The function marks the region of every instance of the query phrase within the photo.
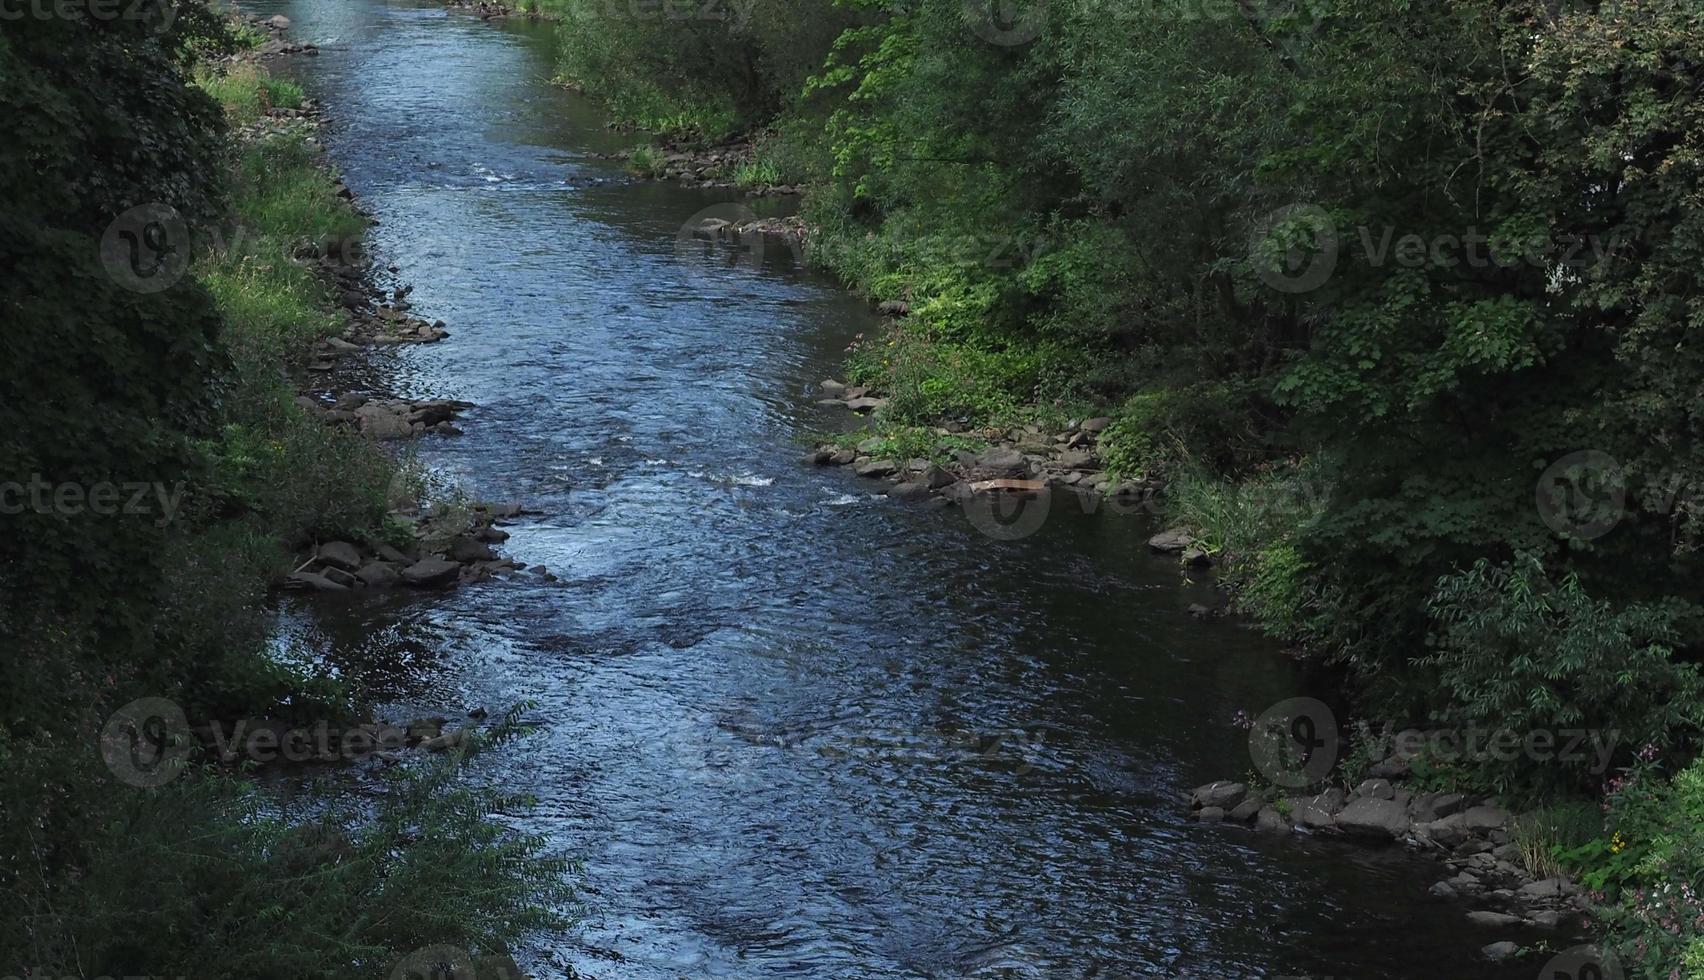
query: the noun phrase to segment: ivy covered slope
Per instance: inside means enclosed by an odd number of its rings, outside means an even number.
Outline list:
[[[745,172],[807,187],[816,258],[877,299],[907,299],[912,314],[853,352],[852,377],[892,396],[877,425],[900,434],[952,418],[976,424],[1112,413],[1108,460],[1126,474],[1165,477],[1173,506],[1222,555],[1243,604],[1270,629],[1350,669],[1368,716],[1395,724],[1594,727],[1619,732],[1617,768],[1652,746],[1646,785],[1659,785],[1697,753],[1704,709],[1699,672],[1704,575],[1695,494],[1704,481],[1700,443],[1704,308],[1704,9],[1689,0],[1554,3],[1541,0],[1291,0],[1254,4],[1120,4],[1059,0],[995,21],[983,3],[755,2],[722,19],[606,18],[594,0],[561,0],[561,74],[637,124],[675,140],[755,139]],[[1516,761],[1456,774],[1518,797],[1604,792],[1597,773]],[[1700,882],[1698,866],[1652,859],[1620,883]],[[1670,797],[1695,825],[1704,814],[1679,782]]]
[[[0,919],[0,973],[33,976],[359,977],[383,975],[405,954],[438,943],[492,954],[564,905],[563,865],[484,817],[522,802],[464,786],[454,763],[395,769],[380,813],[327,800],[287,817],[235,773],[189,758],[186,771],[154,789],[126,784],[100,758],[102,724],[136,697],[169,697],[195,718],[275,718],[289,723],[340,722],[360,707],[335,680],[273,661],[262,647],[261,595],[287,555],[281,541],[305,531],[377,530],[394,466],[365,443],[302,418],[283,369],[336,321],[321,285],[289,256],[303,240],[360,234],[364,223],[337,200],[319,163],[300,135],[234,130],[301,93],[251,65],[225,61],[247,37],[193,3],[131,6],[116,19],[106,5],[60,4],[0,28],[0,263],[0,365],[0,481],[6,482],[0,564],[0,882],[10,913]],[[180,274],[164,289],[125,274],[128,246],[180,248],[164,264]],[[126,225],[119,216],[145,205],[174,209],[191,235],[160,242],[144,221]]]

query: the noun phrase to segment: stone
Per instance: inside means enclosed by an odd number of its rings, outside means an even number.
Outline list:
[[[924,484],[931,490],[936,490],[955,482],[953,475],[937,465],[929,464],[922,469],[918,476],[918,480]]]
[[[864,396],[866,397],[850,398],[846,401],[847,408],[859,414],[873,412],[886,406],[888,402],[886,398]]]
[[[1195,789],[1191,797],[1192,805],[1198,807],[1214,807],[1229,808],[1234,807],[1247,796],[1247,787],[1244,783],[1221,780],[1209,783]]]
[[[1458,893],[1469,894],[1475,894],[1485,890],[1479,877],[1464,871],[1443,883],[1448,885]]]
[[[342,541],[332,541],[321,544],[316,552],[317,559],[324,564],[350,571],[360,568],[363,563],[358,549],[352,544]]]
[[[458,536],[450,542],[448,555],[451,560],[464,564],[493,561],[498,558],[487,544],[467,536]]]
[[[347,589],[353,589],[363,584],[355,576],[348,572],[338,568],[326,568],[321,573],[323,577]]]
[[[1079,450],[1070,450],[1059,454],[1056,460],[1060,466],[1070,469],[1081,470],[1098,469],[1099,465],[1094,456],[1087,452]]]
[[[1552,910],[1542,910],[1530,913],[1524,921],[1526,925],[1536,928],[1548,930],[1560,929],[1565,917],[1563,912]]]
[[[838,400],[843,398],[847,389],[846,385],[833,379],[821,381],[819,386],[825,398]]]
[[[1465,841],[1469,835],[1459,813],[1443,819],[1416,825],[1416,829],[1429,838],[1446,847],[1453,847]]]
[[[1020,478],[1029,474],[1028,462],[1020,451],[1014,448],[997,446],[990,449],[976,457],[973,464],[974,475],[980,478]]]
[[[884,316],[899,318],[909,315],[909,303],[899,300],[886,300],[878,304],[878,311]]]
[[[1264,799],[1258,794],[1251,794],[1227,812],[1227,819],[1241,823],[1246,823],[1253,819],[1265,805]]]
[[[1098,417],[1088,419],[1081,423],[1080,428],[1081,430],[1092,434],[1101,432],[1108,428],[1112,423],[1112,419],[1108,417]]]
[[[267,19],[266,23],[269,28],[276,31],[283,31],[288,29],[291,23],[288,17],[280,14],[271,17]]]
[[[1483,805],[1470,808],[1464,814],[1464,826],[1471,831],[1484,832],[1501,829],[1508,823],[1509,813],[1499,806]]]
[[[1181,556],[1181,560],[1187,564],[1200,567],[1210,566],[1213,562],[1213,557],[1205,548],[1192,544],[1189,548],[1185,549]]]
[[[286,586],[294,589],[325,592],[338,592],[347,591],[347,587],[340,584],[322,575],[311,572],[297,571],[288,576],[286,580]]]
[[[1400,779],[1405,777],[1411,772],[1411,766],[1407,761],[1396,757],[1392,757],[1381,761],[1371,766],[1368,771],[1369,777],[1385,779]]]
[[[1395,792],[1389,781],[1384,779],[1366,779],[1356,789],[1356,795],[1384,800],[1394,800]]]
[[[401,581],[401,576],[394,565],[386,562],[373,562],[364,566],[354,574],[369,587],[380,588],[392,587]]]
[[[1201,821],[1211,823],[1222,822],[1225,818],[1226,812],[1223,808],[1214,806],[1208,806],[1200,809],[1196,814],[1197,818]]]
[[[1456,890],[1448,881],[1439,881],[1430,887],[1428,892],[1432,897],[1447,900],[1451,900],[1457,898],[1459,893]]]
[[[1389,839],[1400,839],[1406,835],[1410,825],[1405,809],[1393,800],[1365,796],[1350,803],[1336,815],[1337,826],[1354,835]]]
[[[1263,806],[1256,815],[1255,826],[1256,830],[1263,833],[1287,833],[1291,830],[1288,823],[1275,807],[1269,806]]]
[[[411,434],[413,430],[409,419],[381,405],[367,404],[355,410],[355,416],[358,426],[363,433],[376,440],[382,441],[405,438]]]
[[[903,500],[914,500],[926,498],[931,494],[930,488],[924,483],[917,481],[907,481],[895,485],[888,490],[887,495],[892,498]]]
[[[436,557],[423,559],[409,566],[402,571],[402,578],[409,585],[417,587],[437,587],[453,584],[460,576],[460,565]]]
[[[1518,952],[1520,947],[1517,943],[1510,941],[1501,941],[1484,946],[1480,952],[1488,959],[1494,962],[1501,962],[1515,956]]]
[[[1150,549],[1162,553],[1181,553],[1194,543],[1193,535],[1186,528],[1173,528],[1154,535],[1147,542]]]
[[[1567,887],[1570,883],[1566,879],[1560,878],[1548,878],[1538,881],[1531,882],[1522,886],[1519,890],[1519,894],[1528,899],[1558,899],[1564,897],[1567,893]]]
[[[1482,910],[1469,912],[1466,917],[1471,924],[1482,926],[1504,928],[1521,924],[1521,918],[1515,915],[1499,912]]]
[[[411,564],[415,559],[411,556],[406,554],[392,545],[381,543],[374,550],[378,558],[386,562],[401,565]]]
[[[859,476],[874,479],[886,478],[897,472],[898,467],[893,461],[884,459],[864,458],[854,464],[854,472]]]
[[[1294,798],[1289,801],[1291,818],[1297,826],[1320,830],[1335,828],[1336,822],[1331,812],[1308,799]]]
[[[1445,818],[1460,812],[1466,798],[1461,793],[1427,793],[1415,799],[1411,808],[1412,815],[1417,823],[1427,823]]]

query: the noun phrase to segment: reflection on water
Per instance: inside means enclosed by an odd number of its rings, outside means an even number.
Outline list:
[[[1182,612],[1206,593],[1140,547],[1148,528],[1129,518],[1053,514],[1034,536],[1003,542],[979,533],[961,514],[881,501],[852,475],[797,464],[807,434],[847,424],[811,400],[851,336],[873,325],[866,307],[768,249],[759,261],[679,245],[682,225],[728,196],[632,181],[594,154],[622,146],[581,99],[551,87],[548,27],[488,25],[431,8],[366,0],[270,0],[254,10],[286,13],[323,54],[294,65],[312,94],[332,105],[331,148],[349,183],[380,218],[374,248],[401,263],[419,312],[449,321],[449,341],[390,354],[403,393],[472,400],[463,438],[422,443],[421,456],[486,499],[522,499],[543,513],[513,526],[508,552],[562,579],[472,586],[441,602],[368,597],[287,620],[288,637],[385,698],[440,710],[536,700],[540,733],[484,763],[489,775],[537,793],[541,805],[524,819],[585,859],[588,920],[576,934],[540,937],[524,959],[546,976],[570,965],[588,977],[1508,977],[1476,958],[1482,939],[1461,929],[1462,910],[1424,900],[1436,868],[1398,853],[1285,841],[1188,823],[1180,799],[1189,786],[1248,769],[1246,746],[1228,720],[1300,692],[1295,672],[1270,644],[1232,623],[1195,623]]]

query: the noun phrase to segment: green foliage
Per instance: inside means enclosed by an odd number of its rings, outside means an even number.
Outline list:
[[[1489,719],[1514,732],[1583,728],[1616,735],[1622,744],[1667,746],[1696,734],[1704,724],[1704,682],[1696,665],[1677,662],[1671,649],[1677,634],[1675,604],[1637,604],[1619,607],[1587,595],[1575,575],[1552,581],[1537,558],[1524,555],[1511,564],[1494,565],[1482,560],[1469,570],[1441,580],[1430,607],[1438,627],[1430,640],[1434,651],[1420,662],[1432,670],[1446,699],[1433,715],[1448,726]],[[1496,783],[1504,789],[1520,778],[1585,781],[1592,773],[1560,759],[1553,770],[1489,761]]]
[[[1510,841],[1519,848],[1522,868],[1538,880],[1568,876],[1571,870],[1565,855],[1598,839],[1604,828],[1604,814],[1598,805],[1581,800],[1567,800],[1551,803],[1514,817],[1509,827]]]
[[[1633,979],[1668,980],[1677,976],[1690,980],[1704,977],[1704,855],[1704,758],[1665,781],[1659,754],[1652,748],[1641,752],[1638,760],[1613,784],[1605,806],[1604,837],[1562,853],[1562,859],[1579,873],[1582,881],[1603,894],[1599,917]]]
[[[735,169],[733,180],[736,185],[743,188],[758,188],[775,185],[780,182],[780,171],[773,162],[761,159],[743,161]]]
[[[666,168],[665,155],[660,149],[648,144],[635,147],[628,159],[628,169],[642,176],[659,176]]]
[[[7,804],[37,797],[13,795],[32,779],[64,787],[54,812],[76,815],[82,832],[75,841],[87,874],[45,890],[49,876],[21,875],[7,891],[15,907],[0,929],[10,968],[28,967],[48,975],[139,975],[150,971],[207,978],[362,978],[387,975],[398,958],[424,947],[448,944],[479,953],[502,952],[529,930],[561,928],[570,909],[569,863],[545,852],[542,838],[509,832],[499,820],[528,807],[529,799],[468,784],[459,752],[379,772],[382,806],[338,804],[279,809],[252,786],[195,764],[163,788],[141,789],[113,783],[92,751],[95,742],[9,744],[0,738]],[[50,868],[64,859],[15,812],[0,831],[9,852],[37,868]],[[513,725],[496,729],[499,740],[515,737]]]
[[[358,234],[363,224],[338,203],[302,141],[283,137],[250,147],[233,160],[216,91],[238,122],[300,100],[300,89],[239,65],[234,76],[195,75],[198,58],[218,58],[242,45],[200,4],[83,16],[75,3],[52,18],[21,17],[0,33],[0,175],[13,191],[0,206],[0,301],[7,311],[0,390],[0,471],[51,485],[144,485],[146,510],[108,516],[56,506],[9,515],[0,550],[0,824],[0,885],[14,909],[0,924],[5,969],[66,975],[383,976],[401,952],[449,941],[494,951],[529,929],[555,926],[564,866],[494,820],[522,801],[466,786],[448,769],[397,774],[372,812],[323,802],[297,815],[219,773],[194,770],[156,791],[117,785],[94,753],[107,714],[138,695],[171,697],[197,719],[243,716],[307,721],[348,719],[356,706],[337,680],[269,653],[261,604],[289,540],[307,532],[379,535],[393,467],[370,447],[304,419],[283,374],[305,343],[335,326],[324,289],[291,260],[301,242]],[[155,292],[129,289],[121,252],[103,255],[102,236],[150,231],[113,223],[130,208],[150,202],[175,209],[190,236],[169,230],[163,244],[190,263],[187,274]]]

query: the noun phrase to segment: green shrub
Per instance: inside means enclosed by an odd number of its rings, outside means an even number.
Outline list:
[[[542,838],[508,831],[498,818],[523,811],[530,800],[467,783],[458,753],[408,763],[380,772],[382,805],[334,804],[280,809],[249,785],[194,763],[174,781],[154,790],[118,785],[99,767],[93,735],[79,744],[0,742],[3,796],[14,813],[71,822],[80,829],[76,862],[86,873],[64,879],[30,872],[7,881],[13,912],[0,927],[8,968],[28,967],[52,976],[180,975],[211,978],[365,978],[388,975],[397,960],[418,948],[448,944],[479,953],[503,952],[529,930],[563,928],[570,910],[569,862],[544,853]],[[34,863],[65,860],[19,819],[0,827],[8,852]],[[516,737],[513,724],[496,729],[498,740]]]
[[[1605,837],[1564,854],[1565,859],[1598,894],[1602,923],[1633,980],[1704,979],[1704,821],[1704,758],[1697,761],[1665,783],[1659,753],[1654,746],[1641,751],[1638,759],[1615,781],[1606,802]]]
[[[1482,560],[1468,570],[1441,580],[1429,607],[1436,627],[1427,642],[1433,651],[1420,662],[1434,672],[1442,698],[1433,712],[1434,720],[1449,726],[1488,722],[1515,732],[1579,728],[1614,735],[1620,744],[1671,746],[1704,728],[1704,682],[1696,665],[1676,659],[1672,646],[1677,635],[1675,608],[1654,604],[1614,605],[1587,595],[1575,575],[1552,581],[1536,558],[1526,556],[1499,566]],[[1508,790],[1527,780],[1564,785],[1591,785],[1590,760],[1559,760],[1551,767],[1536,767],[1522,761],[1486,761],[1486,773],[1500,789]]]
[[[758,188],[775,185],[781,182],[780,171],[774,163],[765,159],[749,159],[742,162],[737,166],[733,175],[734,184],[742,188]]]

